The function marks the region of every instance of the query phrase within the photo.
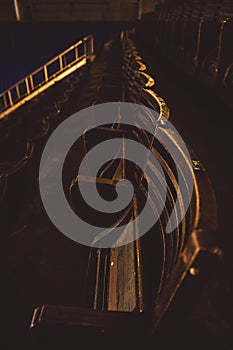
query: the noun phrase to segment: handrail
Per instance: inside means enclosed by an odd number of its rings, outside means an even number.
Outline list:
[[[94,55],[94,44],[93,35],[88,35],[70,47],[24,78],[0,94],[0,119],[4,118],[8,114],[36,96],[40,93],[45,90],[58,81],[59,81],[87,63]]]

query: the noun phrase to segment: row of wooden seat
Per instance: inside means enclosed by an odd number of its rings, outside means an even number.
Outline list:
[[[0,171],[1,183],[0,192],[1,190],[1,202],[0,200],[3,237],[9,235],[17,221],[21,209],[27,202],[28,196],[32,194],[37,182],[39,167],[39,163],[44,145],[48,137],[54,128],[61,120],[63,107],[68,100],[69,95],[80,81],[82,73],[81,71],[57,85],[8,116],[1,123]]]
[[[0,130],[1,134],[0,149],[1,201],[2,215],[7,222],[3,229],[8,231],[8,224],[16,223],[17,210],[24,201],[30,191],[38,176],[40,156],[44,145],[50,134],[59,123],[73,112],[91,105],[109,101],[121,101],[123,91],[121,75],[121,67],[119,45],[112,42],[106,44],[105,53],[106,56],[96,72],[91,77],[91,82],[89,81],[89,90],[80,99],[78,95],[82,94],[82,85],[79,80],[85,81],[89,67],[88,65],[51,88],[6,118],[2,121]],[[18,201],[13,201],[16,196]],[[114,59],[116,63],[114,66]]]
[[[88,263],[89,269],[84,284],[86,291],[85,297],[87,308],[93,308],[97,319],[94,323],[89,319],[85,324],[96,331],[99,322],[104,323],[109,316],[107,329],[103,326],[104,331],[114,331],[115,326],[122,329],[117,317],[124,311],[125,326],[127,330],[135,326],[129,321],[132,314],[142,322],[143,328],[142,333],[147,332],[144,327],[154,328],[158,324],[183,280],[200,252],[207,251],[217,253],[214,236],[216,228],[216,207],[212,188],[205,170],[194,153],[190,150],[192,161],[194,188],[192,200],[187,212],[184,214],[184,208],[185,197],[190,189],[186,188],[185,192],[178,198],[177,189],[179,185],[174,161],[166,148],[156,137],[156,126],[159,117],[164,123],[164,139],[169,140],[176,152],[177,159],[183,166],[187,166],[188,161],[177,144],[177,140],[166,121],[169,117],[169,110],[164,100],[153,91],[155,81],[149,74],[135,45],[127,33],[122,40],[123,53],[124,91],[124,101],[146,106],[157,112],[157,119],[149,109],[142,115],[135,113],[135,125],[124,125],[124,118],[114,124],[104,126],[87,131],[84,138],[74,145],[73,152],[74,157],[78,153],[80,158],[99,142],[116,137],[127,138],[138,142],[147,147],[150,152],[157,158],[165,175],[166,181],[162,181],[164,175],[149,162],[147,165],[150,173],[156,173],[161,181],[161,187],[167,190],[166,202],[160,200],[159,189],[154,193],[158,201],[156,206],[151,203],[152,210],[155,216],[159,207],[163,208],[162,215],[146,235],[140,238],[140,243],[133,242],[131,246],[139,244],[141,249],[134,249],[138,252],[132,259],[139,259],[143,274],[142,286],[136,288],[138,295],[135,302],[131,301],[135,308],[131,308],[122,304],[116,309],[119,313],[112,314],[108,309],[108,299],[113,296],[108,294],[109,282],[113,267],[111,265],[112,250],[91,248]],[[136,187],[136,200],[140,211],[148,198],[147,187],[143,175],[135,164],[127,164],[125,160],[116,158],[101,169],[97,179],[75,177],[71,180],[67,196],[74,211],[85,220],[101,227],[103,223],[108,227],[112,227],[124,224],[134,217],[132,211],[134,204],[122,212],[114,214],[110,218],[103,214],[98,221],[91,208],[84,203],[80,195],[78,181],[94,181],[97,185],[99,192],[110,200],[114,199],[114,189],[117,181],[129,175],[132,182]],[[42,326],[51,316],[53,325],[55,320],[60,320],[61,324],[65,325],[72,320],[78,328],[84,320],[82,315],[73,320],[72,310],[58,306],[53,309],[48,304],[43,307],[36,309],[33,327]],[[183,219],[171,233],[166,233],[165,228],[174,207],[177,215],[183,212]],[[115,274],[116,284],[121,281],[118,276],[120,272],[124,281],[123,289],[117,289],[119,301],[124,292],[127,300],[128,291],[126,287],[129,282],[124,279],[128,272],[126,267]],[[128,246],[113,250],[120,253],[118,259],[114,264],[120,264],[121,259],[126,253],[129,265],[131,257],[127,255]],[[99,100],[100,95],[94,103],[112,102],[112,97],[107,94]],[[97,75],[104,82],[109,73],[101,70]],[[150,135],[143,130],[143,125],[150,125],[152,131]],[[118,85],[112,74],[109,86]],[[185,183],[185,175],[181,166],[182,179]],[[39,313],[44,316],[38,322],[37,318]],[[139,276],[137,274],[135,283],[138,285]],[[143,296],[143,305],[138,301]],[[56,310],[60,310],[60,315],[56,314]],[[86,309],[81,311],[86,316]],[[179,203],[175,208],[177,198]],[[65,312],[67,319],[63,318]]]
[[[56,126],[73,112],[103,102],[123,101],[146,106],[157,112],[156,117],[148,108],[146,113],[135,114],[135,125],[124,126],[124,119],[87,131],[71,148],[64,163],[64,191],[73,209],[88,219],[96,219],[80,200],[77,173],[78,164],[91,148],[103,140],[121,136],[124,145],[124,137],[136,141],[147,147],[161,165],[163,172],[148,161],[149,174],[155,174],[161,180],[160,187],[154,191],[157,206],[152,203],[151,208],[155,216],[162,206],[162,215],[149,232],[138,241],[132,243],[130,251],[128,246],[120,247],[112,266],[110,258],[118,251],[111,249],[95,249],[81,246],[68,240],[50,223],[47,215],[41,207],[39,187],[32,201],[25,206],[26,217],[25,221],[26,225],[30,222],[30,226],[22,230],[19,235],[11,235],[11,243],[16,247],[13,252],[15,264],[20,265],[22,300],[26,309],[50,303],[58,303],[56,307],[46,306],[38,307],[35,311],[31,327],[48,329],[59,324],[60,333],[64,327],[77,326],[78,330],[87,327],[89,331],[94,328],[94,333],[103,332],[116,332],[117,336],[123,331],[127,334],[129,330],[140,333],[146,332],[157,325],[200,251],[214,250],[216,243],[211,241],[213,232],[216,228],[216,212],[212,189],[207,175],[192,152],[195,186],[192,201],[187,213],[184,213],[184,200],[189,188],[179,197],[177,193],[178,183],[176,168],[174,161],[166,148],[156,137],[156,130],[158,119],[164,122],[164,138],[171,143],[181,164],[187,165],[187,160],[182,153],[166,121],[169,117],[169,110],[165,102],[154,90],[155,81],[150,75],[134,43],[125,32],[120,41],[112,41],[105,46],[102,59],[95,61],[82,85],[82,91],[79,82],[79,77],[73,76],[62,84],[48,91],[37,103],[38,108],[52,100],[52,111],[48,131],[42,136],[32,140],[35,150],[39,144],[40,151],[36,154],[34,149],[32,157],[27,163],[31,170],[25,175],[26,166],[24,166],[24,176],[14,181],[18,199],[20,196],[19,186],[24,191],[30,191],[29,185],[34,183],[32,177],[36,178],[42,148],[47,138]],[[117,181],[129,175],[137,191],[134,197],[140,212],[148,198],[147,187],[142,172],[135,164],[126,163],[123,155],[120,159],[116,153],[116,157],[99,171],[97,181],[98,190],[110,200]],[[176,214],[183,213],[183,218],[172,233],[166,233],[165,228],[177,200]],[[134,201],[128,211],[122,211],[115,225],[124,224],[128,219],[137,218]],[[15,220],[17,212],[12,206],[16,197],[16,193],[11,192],[8,209],[10,220]],[[107,302],[114,293],[121,302],[115,308]],[[5,180],[8,176],[0,176],[0,187],[6,198]],[[166,203],[161,199],[159,189],[167,190]],[[113,294],[109,293],[109,275],[116,280],[111,286]],[[101,217],[100,224],[111,225],[105,215]],[[79,311],[59,305],[82,306]],[[151,133],[145,132],[143,125],[150,125]],[[141,286],[140,268],[143,268],[144,278]],[[119,263],[119,271],[111,272]],[[131,293],[134,281],[135,298]],[[30,268],[30,282],[26,273]],[[38,119],[44,114],[38,110]],[[145,304],[141,303],[143,290]],[[84,260],[89,255],[87,267]],[[128,263],[135,268],[128,270]],[[181,168],[182,180],[186,180]],[[62,288],[67,281],[68,288]],[[128,251],[135,253],[129,256]],[[16,272],[18,267],[12,266]],[[73,262],[80,258],[79,263]]]
[[[170,185],[164,184],[167,188],[168,192],[168,203],[159,203],[164,206],[164,212],[158,223],[154,226],[146,237],[141,240],[145,255],[144,260],[146,275],[144,283],[147,287],[146,308],[154,307],[154,299],[157,292],[160,297],[160,306],[155,306],[161,308],[160,313],[166,304],[167,292],[167,286],[173,274],[179,274],[179,266],[182,252],[186,249],[186,243],[190,238],[193,228],[197,229],[200,222],[197,220],[194,224],[194,217],[199,216],[196,202],[199,197],[199,187],[195,193],[189,212],[185,215],[181,223],[170,236],[165,234],[165,224],[169,218],[172,209],[175,205],[176,199],[177,178],[176,178],[174,165],[169,155],[159,142],[145,134],[143,130],[137,126],[138,121],[135,115],[135,127],[128,128],[117,123],[113,128],[103,127],[99,131],[99,139],[97,135],[97,130],[87,132],[85,137],[86,144],[84,153],[89,151],[90,148],[94,147],[96,142],[101,141],[105,138],[112,137],[113,133],[122,137],[130,138],[147,146],[159,160],[164,167]],[[169,110],[164,101],[151,89],[154,85],[154,79],[146,73],[146,66],[132,41],[128,37],[123,42],[124,50],[124,58],[123,67],[125,79],[125,101],[144,105],[153,109],[159,113],[159,115],[165,119],[169,117]],[[80,193],[78,185],[79,178],[77,177],[72,180],[69,190],[69,195],[72,206],[77,213],[87,219],[91,217],[88,207],[80,200]],[[122,166],[121,162],[117,159],[107,165],[102,171],[100,178],[100,188],[106,187],[104,192],[111,193],[111,187],[114,188],[114,180],[112,183],[104,182],[108,177],[110,179],[121,176]],[[155,246],[160,247],[161,251],[158,252],[156,274],[155,267],[151,268],[151,258],[153,255]],[[154,132],[156,127],[156,121],[149,113],[144,116],[143,124],[154,123]],[[141,194],[140,200],[141,204],[145,202],[147,190],[142,183],[140,188]],[[207,175],[203,173],[204,181],[209,191],[209,199],[212,195],[212,190],[208,183],[208,179]],[[123,211],[118,219],[115,219],[117,224],[125,222],[126,217]],[[215,219],[214,198],[211,207],[213,218],[212,227],[214,230],[215,224]],[[179,205],[178,211],[183,211],[184,204],[181,198]],[[161,236],[165,244],[165,251],[161,248]],[[151,244],[151,252],[148,248],[148,239],[156,245]],[[173,140],[174,144],[174,148],[176,148],[176,140]],[[140,179],[140,174],[138,173],[136,179]],[[104,220],[106,224],[108,223],[106,216]],[[107,252],[100,252],[105,256]],[[204,200],[201,204],[205,207]],[[104,102],[110,102],[111,98]],[[135,173],[139,170],[134,168]],[[92,255],[96,257],[95,251]],[[78,144],[80,153],[80,143]]]
[[[147,18],[138,25],[137,32],[139,40],[151,48],[151,52],[155,54],[159,51],[168,61],[171,61],[188,74],[194,76],[203,83],[216,89],[229,106],[233,108],[232,99],[232,88],[233,58],[231,38],[233,33],[233,9],[232,2],[222,1],[205,2],[197,1],[193,1],[179,6],[169,5],[157,7],[154,15],[149,18]]]
[[[200,235],[199,239],[207,234],[210,243],[215,235],[213,233],[216,229],[216,205],[212,188],[207,174],[194,152],[189,149],[191,160],[192,158],[194,188],[191,202],[188,210],[185,214],[182,221],[171,234],[164,234],[166,223],[177,199],[177,184],[176,166],[179,165],[174,163],[165,147],[157,140],[156,137],[149,138],[150,142],[144,141],[145,144],[157,158],[162,166],[165,174],[167,183],[165,184],[168,194],[166,203],[163,203],[164,207],[164,211],[160,219],[161,221],[158,226],[153,228],[147,235],[153,243],[153,236],[157,231],[163,237],[165,245],[164,258],[165,263],[161,271],[161,278],[156,301],[154,305],[156,314],[155,318],[159,319],[167,307],[166,304],[174,291],[177,289],[178,276],[182,270],[181,266],[183,258],[190,251],[191,243],[197,231]],[[137,49],[133,40],[134,36],[127,35],[125,39],[124,69],[128,84],[129,90],[129,100],[135,103],[140,104],[151,108],[159,113],[160,117],[164,118],[164,122],[169,119],[169,110],[163,99],[154,92],[156,88],[154,79],[148,73],[148,69],[142,60],[140,53]],[[163,131],[173,144],[174,149],[177,149],[177,161],[187,165],[189,161],[178,151],[176,139],[168,124]],[[182,194],[176,209],[178,211],[177,218],[184,209],[185,196],[187,197],[189,189],[187,188]],[[153,120],[154,116],[148,112],[148,117],[144,116],[145,125],[150,125],[153,131],[152,124],[156,124],[156,120]],[[153,269],[147,267],[150,272],[150,279],[153,274]],[[185,263],[189,263],[192,261],[191,254]],[[143,139],[141,130],[139,132],[141,143]],[[148,244],[144,249],[148,254]],[[185,174],[182,173],[183,179],[185,182]],[[208,196],[209,200],[205,200]]]
[[[150,233],[152,237],[158,234],[162,236],[167,247],[164,259],[167,262],[163,268],[163,277],[161,281],[160,290],[171,272],[173,264],[177,261],[179,254],[179,249],[182,249],[185,234],[186,226],[185,220],[171,235],[164,235],[165,223],[169,218],[169,214],[174,206],[176,198],[176,192],[174,183],[176,182],[176,177],[173,175],[175,170],[171,160],[164,152],[163,146],[159,144],[155,137],[146,141],[146,145],[159,160],[161,164],[167,164],[169,169],[168,178],[170,178],[170,189],[168,184],[166,184],[169,195],[169,199],[167,203],[161,203],[164,207],[164,218],[160,218],[160,224],[156,229],[155,226]],[[158,97],[152,89],[155,84],[155,80],[147,73],[147,68],[131,39],[127,38],[127,46],[125,54],[125,68],[126,76],[128,80],[129,92],[130,93],[129,100],[135,103],[142,104],[151,108],[159,113],[160,116],[164,114],[165,101],[161,106],[159,103],[162,99]],[[157,120],[153,119],[156,118],[148,113],[148,115],[144,116],[143,124],[148,126],[149,124],[152,133],[156,131]],[[183,204],[180,202],[180,210],[182,211]],[[149,97],[152,92],[154,95],[150,100]],[[165,117],[169,118],[169,112]],[[138,131],[142,139],[143,139],[140,131]],[[168,112],[168,108],[166,108],[166,112]],[[164,170],[167,171],[166,167]]]
[[[143,70],[139,72],[137,68],[145,66],[140,60],[134,60],[131,49],[126,41],[117,41],[109,45],[110,54],[102,65],[101,69],[91,76],[91,81],[98,81],[97,94],[97,98],[92,104],[118,101],[136,103],[143,103],[143,99],[147,94],[146,90],[154,84],[154,80]],[[86,178],[76,174],[73,178],[67,177],[67,182],[70,188],[66,192],[72,207],[76,214],[83,219],[96,225],[110,227],[119,226],[131,220],[133,208],[127,208],[118,213],[110,215],[98,214],[84,202],[80,194],[79,181],[90,182],[90,181],[97,182],[98,189],[103,196],[109,200],[114,199],[115,186],[118,181],[125,176],[129,177],[137,188],[141,175],[140,170],[134,166],[127,164],[120,154],[116,154],[116,158],[109,163],[104,165],[98,174],[98,179]],[[124,138],[128,138],[144,144],[148,146],[150,139],[137,126],[137,121],[135,118],[135,127],[123,125],[125,121],[116,119],[116,123],[99,127],[87,131],[79,141],[71,149],[68,155],[64,167],[70,170],[74,163],[76,172],[78,168],[78,159],[82,158],[86,154],[97,144],[106,140],[114,138],[121,138],[124,144]],[[113,250],[92,248],[90,251],[89,263],[90,269],[87,274],[87,279],[85,285],[89,291],[85,297],[87,305],[93,307],[92,302],[93,294],[96,290],[95,285],[95,275],[93,271],[98,265],[100,270],[97,276],[106,276],[106,281],[99,281],[95,308],[101,309],[107,306],[103,302],[103,297],[100,286],[104,282],[106,291],[109,288],[107,276],[111,273],[110,258]],[[156,110],[160,111],[159,102],[159,98],[149,98],[150,94],[148,92],[147,106],[153,106]],[[150,282],[148,277],[147,282],[154,288],[147,288],[152,295],[159,284],[159,277],[152,278]],[[146,199],[146,187],[144,187],[145,194],[140,190],[140,194],[137,199],[139,208],[143,207]],[[146,308],[148,308],[153,298],[147,295]],[[122,258],[129,248],[122,248],[120,253]],[[155,241],[160,240],[159,236],[155,235]],[[123,288],[122,295],[127,292]],[[158,226],[163,224],[160,219]],[[76,162],[73,161],[74,157],[76,157]],[[151,256],[152,251],[147,256]],[[160,264],[162,259],[158,259]],[[124,288],[126,289],[127,282]],[[77,160],[77,153],[79,156]]]
[[[233,16],[233,6],[231,0],[209,0],[205,1],[199,0],[193,0],[188,2],[184,1],[178,4],[164,4],[156,7],[155,12],[155,18],[159,20],[166,21],[199,20],[199,19],[214,20],[220,21]]]

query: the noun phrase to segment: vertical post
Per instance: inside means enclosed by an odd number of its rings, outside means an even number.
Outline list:
[[[94,39],[92,35],[90,39],[91,43],[91,55],[95,54],[94,53]]]
[[[139,232],[138,213],[138,207],[137,198],[135,194],[133,197],[133,203],[134,219],[135,227],[136,239],[134,243],[135,247],[136,260],[137,278],[137,287],[138,299],[138,303],[139,311],[142,312],[143,310],[143,303],[144,305],[143,299],[142,272],[142,268],[141,255],[142,255],[141,251],[141,247],[139,237]]]
[[[202,25],[204,21],[202,18],[200,22],[199,21],[198,30],[198,37],[197,42],[196,53],[194,59],[194,66],[197,67],[199,62],[199,57],[200,47],[201,33]]]
[[[83,39],[84,51],[84,56],[87,57],[87,39],[85,38]]]
[[[59,66],[61,71],[63,68],[63,59],[61,58],[63,58],[61,54],[59,57]]]
[[[142,14],[142,0],[138,0],[138,20],[141,20]]]
[[[32,91],[34,88],[33,76],[31,74],[30,77],[29,76],[30,79],[30,83]]]
[[[79,55],[78,54],[78,46],[76,46],[75,49],[75,60],[77,60]]]
[[[94,53],[94,43],[93,36],[88,36],[90,37],[84,38],[83,43],[84,41],[84,52],[86,57],[88,58],[88,57],[93,55]]]
[[[121,175],[124,180],[126,176],[126,170],[125,172],[126,164],[125,162],[126,158],[125,142],[125,135],[123,135],[122,142],[122,173]]]
[[[66,67],[67,63],[66,54],[65,54],[61,57],[64,57],[63,67]]]
[[[10,103],[11,107],[13,104],[12,97],[11,92],[12,91],[8,90],[8,96]]]
[[[25,78],[26,89],[28,96],[30,94],[30,90],[28,80],[28,78]]]
[[[4,93],[3,98],[4,104],[4,108],[7,108],[7,104],[6,95]]]
[[[222,20],[221,23],[220,31],[219,35],[218,46],[217,61],[217,63],[218,67],[219,67],[221,55],[222,44],[223,32],[224,26],[227,22],[226,18],[225,20]]]
[[[20,94],[19,87],[20,86],[16,85],[16,91],[18,99],[20,99]]]
[[[101,252],[100,248],[98,248],[97,253],[97,261],[96,270],[96,274],[95,289],[94,294],[93,309],[96,310],[98,306],[98,299],[99,287],[99,283],[101,262]]]
[[[44,65],[44,73],[46,83],[48,80],[48,74],[47,67],[48,66]]]

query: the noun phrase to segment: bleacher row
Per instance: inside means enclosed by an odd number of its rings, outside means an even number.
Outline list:
[[[19,109],[8,117],[1,121],[1,159],[0,163],[1,183],[1,207],[3,216],[6,226],[2,225],[4,235],[15,221],[20,208],[24,203],[34,186],[38,175],[38,171],[39,161],[45,140],[46,140],[61,116],[61,108],[67,101],[71,90],[79,81],[83,72],[79,72],[77,76],[72,77],[69,82],[63,82],[52,88],[47,92]],[[12,220],[13,216],[15,220]]]
[[[193,1],[186,2],[182,1],[178,4],[164,4],[156,7],[155,13],[155,17],[160,20],[166,21],[175,20],[173,21],[182,20],[199,20],[200,18],[208,20],[224,20],[228,19],[233,16],[232,0],[209,0],[211,1],[191,0]]]
[[[169,200],[162,204],[165,209],[164,217],[162,217],[158,227],[154,227],[147,236],[153,241],[153,235],[159,231],[164,240],[165,248],[163,259],[165,263],[162,269],[160,284],[157,290],[157,296],[155,306],[156,322],[158,322],[168,306],[172,294],[183,279],[188,269],[188,265],[193,263],[196,258],[203,247],[201,243],[205,236],[210,245],[214,244],[217,225],[216,220],[217,216],[216,211],[216,205],[212,188],[210,181],[204,167],[195,154],[190,148],[189,150],[193,163],[194,175],[194,190],[190,206],[183,220],[172,233],[171,236],[166,234],[164,230],[165,226],[175,202],[177,193],[177,180],[176,167],[169,158],[166,150],[154,138],[146,145],[159,160],[166,175],[167,183],[167,188]],[[136,103],[142,104],[158,111],[165,119],[169,119],[169,108],[161,97],[156,94],[156,89],[155,80],[148,74],[147,69],[134,43],[135,35],[130,36],[130,33],[126,39],[127,43],[125,53],[125,70],[128,83],[129,101]],[[196,252],[190,250],[193,240],[199,242],[196,247]],[[148,269],[150,280],[153,273],[148,264],[144,272]],[[181,198],[178,211],[182,212],[184,205]],[[186,162],[183,154],[177,154],[180,162],[182,158]],[[172,139],[174,148],[177,148],[176,139]],[[146,247],[144,247],[149,257],[148,241]],[[145,84],[144,87],[138,83],[142,80]],[[153,289],[150,284],[146,289],[148,290]],[[169,126],[166,127],[169,135]],[[149,296],[153,301],[153,295]],[[150,303],[148,307],[154,307]],[[132,67],[137,69],[132,71]],[[144,123],[148,123],[147,119]],[[181,194],[185,197],[185,193]],[[186,260],[186,256],[190,257]]]
[[[169,110],[165,102],[154,90],[155,80],[150,76],[130,34],[126,31],[118,38],[106,44],[94,61],[51,88],[35,100],[20,108],[13,114],[1,121],[1,155],[0,159],[1,187],[1,207],[3,235],[9,237],[10,245],[10,257],[6,264],[6,273],[20,266],[20,286],[23,297],[20,301],[27,311],[29,307],[49,303],[56,303],[82,306],[87,305],[93,290],[80,288],[80,283],[85,286],[86,270],[89,254],[88,248],[66,244],[57,231],[51,224],[41,204],[38,182],[39,163],[44,145],[56,126],[76,111],[101,103],[119,101],[141,104],[158,112],[158,117],[165,122],[164,137],[172,144],[181,163],[187,164],[187,160],[177,145],[177,141],[166,122],[169,117]],[[194,153],[190,150],[193,162],[194,190],[189,210],[184,214],[184,205],[185,198],[177,194],[178,187],[176,165],[165,146],[156,139],[157,122],[148,108],[147,113],[135,116],[135,126],[126,127],[117,120],[114,124],[88,131],[70,148],[64,168],[64,190],[73,209],[85,216],[85,207],[80,206],[77,186],[77,164],[86,153],[98,142],[118,134],[141,143],[147,147],[159,161],[167,181],[160,184],[167,192],[166,203],[160,200],[159,204],[163,209],[161,217],[148,234],[141,239],[144,277],[143,288],[145,292],[144,309],[152,318],[152,326],[158,323],[166,310],[180,284],[200,252],[206,251],[218,253],[215,244],[216,218],[216,206],[213,191],[206,171]],[[147,200],[147,187],[140,171],[137,167],[122,169],[122,160],[116,159],[101,170],[101,181],[114,179],[126,173],[133,174],[133,181],[137,186],[137,198],[140,206]],[[183,213],[183,219],[170,235],[165,232],[165,228],[177,200],[176,214]],[[137,118],[141,119],[139,125],[149,125],[155,134],[147,134],[138,124]],[[158,171],[158,177],[164,178],[162,174],[148,163],[151,172]],[[72,288],[55,288],[60,283],[72,286]],[[15,291],[15,281],[13,276],[9,287]],[[117,223],[124,222],[126,216],[123,212]],[[158,209],[152,203],[151,207],[155,214]],[[75,263],[77,256],[81,259],[79,263]],[[108,327],[112,328],[110,318]],[[30,271],[30,281],[27,280]]]
[[[33,178],[32,173],[36,176],[38,172],[39,158],[46,141],[53,130],[68,114],[66,113],[87,107],[90,105],[110,101],[119,101],[123,99],[124,90],[123,88],[121,62],[119,58],[119,46],[109,52],[109,44],[107,44],[100,60],[95,63],[94,71],[90,72],[85,92],[82,97],[75,101],[76,105],[72,108],[74,99],[79,95],[85,85],[86,74],[89,68],[87,66],[42,94],[31,102],[17,110],[8,117],[1,121],[1,148],[0,155],[1,203],[5,203],[6,212],[13,214],[12,207],[12,202],[17,207],[24,203],[25,198],[30,192],[30,185],[35,181],[36,177]],[[17,185],[23,181],[24,185],[23,193],[18,192],[22,187]],[[16,195],[18,199],[16,204],[13,199]],[[27,181],[28,174],[30,174],[30,181]],[[16,214],[19,210],[14,208]],[[6,220],[7,215],[3,215]],[[114,68],[114,59],[116,63]],[[13,223],[11,219],[9,223]]]
[[[167,61],[173,63],[188,74],[193,76],[208,86],[215,88],[217,92],[226,103],[231,107],[233,106],[232,89],[233,61],[232,39],[233,31],[233,5],[232,1],[217,0],[207,1],[194,0],[189,2],[182,2],[178,5],[168,4],[157,6],[153,15],[147,16],[139,23],[137,33],[141,43],[145,42],[145,46],[150,47],[155,54],[158,50]]]

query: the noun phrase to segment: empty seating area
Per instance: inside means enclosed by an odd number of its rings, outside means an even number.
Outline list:
[[[142,22],[135,32],[126,30],[105,45],[93,60],[89,60],[82,66],[0,120],[0,208],[2,227],[2,237],[6,244],[6,268],[1,271],[7,297],[4,311],[12,320],[12,330],[18,333],[18,321],[24,325],[31,320],[31,331],[46,330],[48,336],[69,327],[75,330],[75,336],[85,336],[86,327],[90,335],[103,334],[118,337],[120,332],[127,336],[137,333],[148,336],[156,329],[194,263],[197,269],[205,262],[222,254],[216,243],[217,219],[217,208],[213,189],[205,167],[195,153],[187,145],[191,162],[183,150],[169,123],[170,111],[164,99],[156,92],[157,86],[156,76],[151,76],[146,63],[138,50],[137,43],[147,33],[150,40],[149,30],[152,22],[155,26],[153,41],[154,48],[161,50],[192,74],[198,71],[198,76],[222,89],[230,89],[232,69],[231,57],[224,57],[224,44],[230,39],[222,28],[230,23],[224,20],[226,14],[231,15],[226,0],[216,13],[215,7],[202,6],[200,2],[194,1],[187,5],[174,8],[162,6],[147,26]],[[114,138],[122,138],[122,150],[126,138],[141,144],[156,158],[162,169],[157,168],[146,157],[144,161],[153,181],[153,176],[160,180],[158,188],[154,188],[153,197],[148,199],[148,185],[139,166],[128,162],[120,151],[113,160],[101,168],[96,179],[81,179],[97,182],[99,191],[110,201],[114,198],[114,191],[117,181],[127,178],[131,178],[135,191],[134,198],[126,209],[112,216],[113,222],[108,222],[109,217],[102,216],[100,222],[105,224],[107,228],[116,227],[138,218],[146,202],[150,200],[149,206],[155,217],[162,208],[160,217],[145,236],[119,248],[105,249],[83,246],[68,239],[51,223],[45,211],[41,200],[38,179],[40,161],[45,144],[54,130],[72,114],[89,107],[108,102],[127,102],[148,108],[142,113],[135,113],[135,125],[124,125],[124,119],[116,118],[115,122],[86,131],[71,147],[64,165],[63,184],[65,195],[74,212],[86,220],[90,219],[95,223],[95,217],[90,207],[86,207],[80,196],[78,168],[85,155],[100,142]],[[210,48],[202,47],[201,39],[213,24],[216,28],[216,41],[211,37]],[[177,226],[167,234],[166,228],[173,210]],[[193,183],[192,194],[186,180],[185,168],[189,171]],[[184,193],[179,193],[180,180],[184,185]],[[15,305],[18,304],[17,317],[13,318]],[[30,349],[33,343],[27,339],[25,344]],[[190,195],[190,203],[186,209],[185,201]],[[161,132],[164,143],[156,137]],[[167,141],[174,153],[165,146]],[[136,234],[140,226],[135,222]],[[161,194],[166,191],[165,200]]]
[[[204,84],[215,89],[221,95],[223,100],[232,108],[232,89],[231,82],[233,58],[231,40],[233,33],[232,19],[233,15],[233,6],[232,1],[224,0],[202,1],[181,2],[180,4],[166,4],[157,6],[154,14],[139,23],[137,32],[138,38],[153,50],[158,51],[169,61],[185,72]]]

